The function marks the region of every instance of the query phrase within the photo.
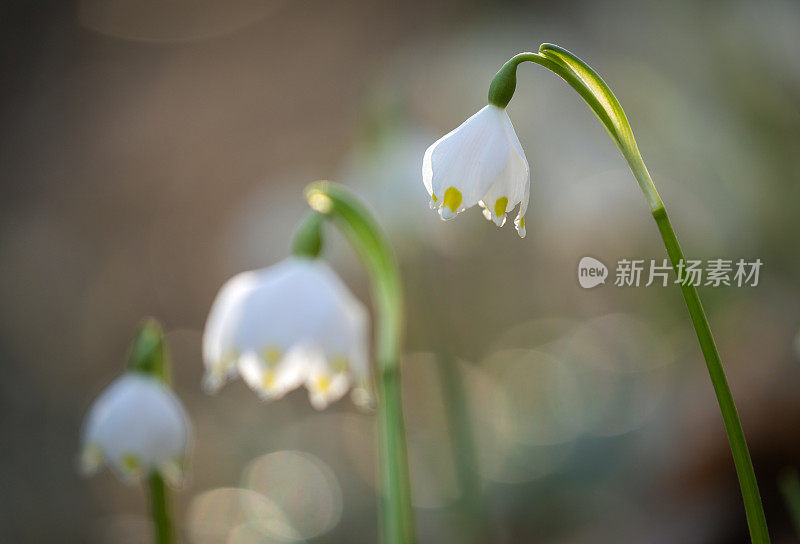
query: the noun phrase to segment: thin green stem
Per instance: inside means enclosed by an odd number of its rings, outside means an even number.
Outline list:
[[[161,381],[169,388],[171,383],[171,369],[170,358],[164,338],[163,328],[159,322],[152,318],[148,318],[142,323],[132,346],[128,365],[130,371],[145,374]],[[172,544],[174,540],[173,526],[170,517],[165,483],[158,471],[154,470],[149,476],[147,480],[150,508],[155,530],[155,544]]]
[[[435,350],[439,355],[437,362],[440,387],[447,427],[450,435],[451,449],[459,491],[459,500],[454,504],[459,514],[458,523],[463,527],[464,540],[462,544],[490,542],[489,520],[484,493],[482,488],[476,434],[472,424],[473,408],[470,398],[464,369],[450,348],[457,343],[452,336],[452,328],[448,328],[443,331],[435,331],[429,340],[436,346]],[[430,320],[445,322],[448,318],[446,307],[435,306],[430,309]],[[428,269],[437,281],[441,276],[442,270],[438,269]]]
[[[327,182],[317,182],[307,188],[306,197],[312,209],[328,217],[344,233],[359,255],[371,279],[373,300],[376,310],[376,379],[378,398],[377,414],[380,456],[380,477],[383,495],[381,502],[381,540],[387,544],[410,544],[416,542],[401,393],[399,357],[403,323],[403,301],[399,270],[393,252],[382,230],[369,211],[344,187]]]
[[[722,415],[732,454],[742,494],[752,542],[762,544],[770,543],[766,521],[754,468],[736,407],[707,318],[695,286],[688,282],[681,282],[681,290],[701,348]],[[652,212],[675,272],[680,274],[678,265],[685,262],[683,253],[664,206]],[[636,176],[649,176],[643,163],[630,165]]]
[[[174,536],[172,524],[170,520],[166,486],[162,477],[157,471],[153,471],[148,479],[148,483],[150,499],[150,506],[155,532],[155,540],[156,544],[172,544],[174,541]]]
[[[438,362],[439,373],[446,416],[452,444],[452,450],[460,494],[459,504],[466,518],[463,522],[469,529],[469,536],[467,542],[487,542],[489,538],[485,508],[480,481],[479,464],[475,444],[475,438],[471,422],[470,409],[463,377],[456,358],[444,351]]]
[[[669,257],[677,273],[684,257],[664,206],[641,156],[628,120],[617,98],[598,73],[571,52],[551,44],[543,44],[537,53],[522,53],[513,57],[499,70],[490,87],[489,102],[504,108],[513,95],[516,84],[516,68],[522,62],[529,61],[541,65],[557,74],[578,92],[601,121],[623,154],[643,192],[663,240]],[[694,327],[722,415],[742,493],[751,539],[754,544],[768,544],[770,540],[754,470],[742,427],[709,324],[695,287],[687,282],[681,282],[681,290]]]

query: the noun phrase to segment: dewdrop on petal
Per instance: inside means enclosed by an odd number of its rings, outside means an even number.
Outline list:
[[[321,260],[304,256],[293,256],[273,266],[260,270],[241,273],[231,279],[223,286],[212,306],[203,335],[203,357],[206,368],[204,387],[209,392],[215,392],[228,380],[238,375],[264,400],[276,399],[301,386],[306,386],[311,404],[317,409],[323,409],[353,388],[353,400],[369,403],[368,386],[368,314],[364,305],[355,298],[331,268]]]
[[[432,144],[425,153],[422,167],[423,181],[431,198],[430,207],[437,210],[443,220],[451,219],[462,211],[477,204],[482,208],[484,217],[501,227],[505,224],[507,216],[515,207],[519,207],[514,223],[521,237],[525,237],[525,214],[528,208],[530,192],[530,171],[526,157],[505,108],[489,104],[472,116],[461,125]]]

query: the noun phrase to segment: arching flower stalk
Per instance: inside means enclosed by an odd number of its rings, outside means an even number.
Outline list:
[[[503,204],[515,202],[524,178],[521,167],[524,156],[505,110],[515,91],[517,66],[524,62],[534,62],[554,72],[578,92],[601,121],[627,161],[645,197],[663,240],[669,257],[676,272],[684,257],[663,204],[641,156],[628,120],[617,98],[598,74],[580,59],[568,51],[552,44],[543,44],[537,53],[521,53],[508,60],[492,79],[488,96],[489,105],[429,148],[423,160],[423,181],[444,219],[483,199],[482,205],[491,211],[494,204],[498,213],[488,215],[491,219],[499,216],[507,208]],[[682,282],[681,288],[708,370],[723,418],[739,480],[752,543],[769,543],[769,536],[755,474],[743,431],[713,337],[696,289],[690,282]],[[526,190],[516,222],[524,236],[524,216],[528,198]]]
[[[370,277],[372,285],[372,297],[377,319],[376,327],[375,372],[377,395],[377,416],[380,457],[381,505],[381,526],[382,540],[388,544],[409,544],[416,541],[412,504],[400,384],[400,345],[404,324],[402,290],[398,266],[390,246],[382,230],[367,209],[345,187],[327,182],[316,182],[306,189],[305,196],[311,208],[330,220],[340,229],[357,252]],[[311,229],[296,238],[296,247],[314,247],[318,238]]]
[[[170,388],[170,369],[161,327],[155,320],[148,320],[142,325],[132,347],[128,372],[110,384],[93,403],[86,418],[83,429],[81,463],[84,474],[94,473],[104,461],[127,483],[146,479],[149,487],[151,511],[157,544],[174,543],[174,532],[169,513],[165,482],[174,485],[181,483],[188,453],[190,426],[188,418],[180,401]]]
[[[323,409],[352,389],[353,402],[360,405],[372,403],[372,374],[375,382],[380,453],[381,489],[381,536],[386,544],[410,544],[415,542],[405,435],[400,392],[399,346],[403,323],[400,278],[392,251],[382,231],[367,210],[343,187],[325,182],[311,184],[305,194],[313,211],[295,232],[291,257],[269,268],[240,274],[228,281],[217,296],[208,317],[203,339],[203,353],[206,370],[203,386],[210,392],[215,391],[228,379],[238,375],[264,399],[276,399],[304,384],[314,408]],[[375,367],[371,369],[368,360],[368,318],[366,308],[354,297],[331,269],[318,258],[322,245],[321,228],[326,218],[340,228],[357,251],[370,275],[377,319]]]

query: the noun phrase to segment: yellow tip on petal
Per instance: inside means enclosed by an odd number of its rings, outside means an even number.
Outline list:
[[[140,477],[143,471],[143,466],[139,457],[134,454],[124,454],[120,457],[119,462],[120,468],[125,478],[132,480]]]
[[[496,200],[494,207],[494,212],[497,217],[503,216],[506,212],[508,201],[508,197],[501,197]]]
[[[331,367],[334,372],[338,373],[342,373],[347,371],[349,367],[349,362],[347,358],[339,356],[340,357],[334,357],[331,361]]]
[[[460,191],[454,187],[449,187],[445,192],[443,201],[443,205],[448,208],[453,212],[457,211],[461,204],[463,199],[462,195]]]
[[[323,393],[327,392],[331,384],[331,380],[329,376],[325,375],[321,375],[316,378],[315,383],[316,388],[318,392]]]
[[[270,347],[262,350],[262,357],[265,362],[271,365],[278,362],[281,356],[281,350],[274,347]]]
[[[515,223],[516,223],[516,227],[519,235],[521,238],[525,238],[526,234],[525,222],[525,218],[524,216],[522,217],[517,219]]]
[[[275,373],[271,370],[266,370],[262,378],[262,385],[265,390],[271,390],[275,384]]]
[[[435,193],[432,193],[431,196],[433,202],[437,202],[438,200],[437,195],[436,197]]]

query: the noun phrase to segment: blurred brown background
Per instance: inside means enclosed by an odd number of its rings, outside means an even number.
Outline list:
[[[140,488],[123,485],[107,472],[86,481],[75,471],[81,420],[92,398],[124,368],[126,349],[143,315],[164,320],[174,356],[175,385],[194,421],[195,443],[191,478],[175,500],[185,543],[375,542],[377,538],[372,419],[345,400],[318,414],[300,391],[277,403],[263,404],[238,381],[213,398],[200,393],[200,334],[211,302],[222,281],[239,271],[271,264],[285,257],[290,233],[306,209],[300,193],[308,182],[327,177],[355,187],[378,214],[395,244],[405,277],[408,315],[404,390],[421,542],[662,543],[745,543],[744,510],[713,393],[678,288],[578,287],[575,264],[588,254],[612,267],[621,258],[663,259],[664,251],[635,182],[601,125],[568,86],[536,66],[523,65],[510,113],[533,169],[527,239],[520,241],[510,225],[498,230],[473,210],[444,225],[429,209],[419,170],[424,149],[483,105],[491,76],[510,55],[548,41],[567,47],[597,68],[620,97],[689,258],[763,259],[759,287],[701,289],[743,420],[775,543],[797,541],[776,482],[783,469],[800,466],[800,369],[793,342],[800,326],[800,214],[800,5],[794,1],[756,2],[406,2],[287,0],[85,0],[77,2],[5,1],[0,9],[2,221],[0,227],[1,478],[0,537],[1,542],[149,542],[148,520]],[[362,300],[368,301],[368,283],[354,255],[333,232],[327,256]]]

